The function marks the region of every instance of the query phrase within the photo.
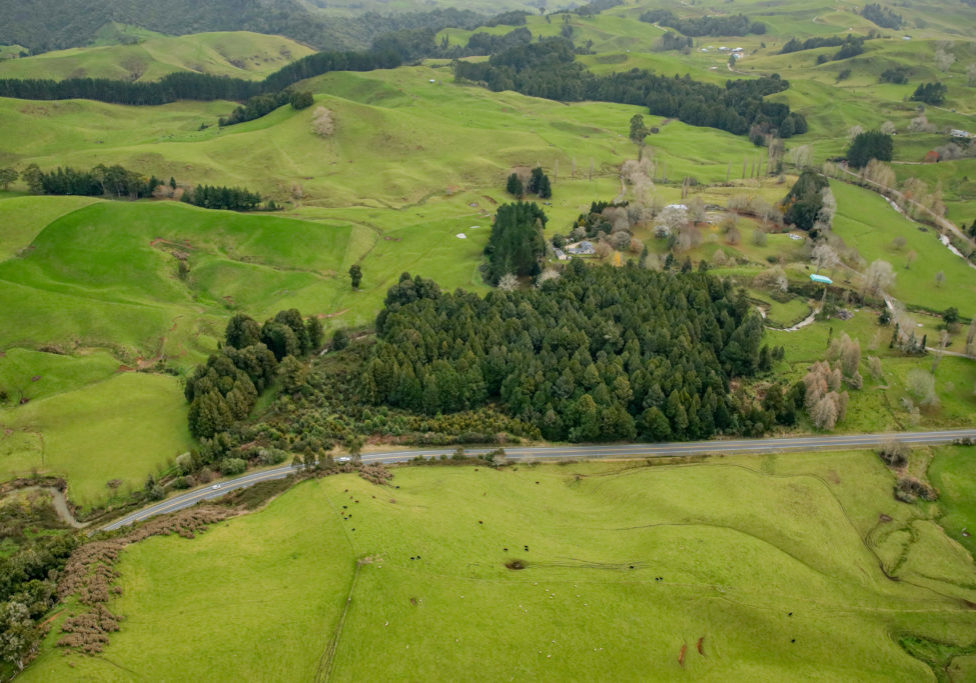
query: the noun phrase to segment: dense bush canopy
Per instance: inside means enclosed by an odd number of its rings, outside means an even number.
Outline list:
[[[455,73],[458,78],[483,83],[493,91],[512,90],[528,95],[563,101],[593,100],[647,106],[651,114],[676,118],[691,125],[713,127],[743,136],[754,126],[768,133],[773,128],[799,135],[807,131],[807,123],[802,115],[790,112],[789,105],[764,101],[762,97],[788,89],[789,83],[777,76],[727,81],[725,88],[692,80],[689,76],[668,77],[637,69],[605,76],[595,76],[576,62],[572,42],[557,38],[503,51],[482,63],[456,62]]]
[[[433,284],[406,277],[392,292],[378,320],[379,341],[372,348],[361,374],[361,398],[368,403],[387,405],[429,415],[475,409],[497,400],[508,415],[538,427],[545,438],[574,441],[707,438],[720,431],[764,430],[763,418],[744,414],[729,396],[729,379],[758,370],[762,323],[742,296],[733,295],[728,285],[704,273],[668,274],[633,268],[589,267],[576,260],[561,278],[548,281],[540,288],[509,292],[492,292],[483,298],[466,292],[440,293]],[[404,298],[399,290],[407,282],[412,296]]]

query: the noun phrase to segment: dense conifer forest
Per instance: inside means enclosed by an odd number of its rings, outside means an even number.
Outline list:
[[[742,136],[755,126],[767,132],[776,129],[782,138],[804,133],[808,130],[805,118],[797,113],[791,113],[788,104],[765,102],[762,97],[788,89],[789,83],[777,75],[750,80],[729,80],[724,87],[694,81],[688,76],[668,77],[637,69],[605,76],[595,76],[575,61],[575,51],[572,43],[560,37],[506,50],[494,55],[486,63],[456,62],[455,73],[458,78],[484,84],[493,91],[514,90],[527,95],[562,101],[592,100],[647,106],[651,114],[676,118],[691,125],[714,127]]]
[[[765,35],[766,27],[762,22],[754,21],[742,14],[727,16],[705,16],[698,18],[679,19],[668,9],[648,11],[641,15],[640,20],[647,23],[656,23],[674,29],[687,36],[697,37],[704,36],[742,36],[750,34]]]
[[[230,320],[223,348],[195,371],[186,384],[191,432],[202,438],[199,463],[218,467],[226,457],[242,461],[285,450],[321,457],[338,442],[355,449],[367,438],[381,436],[411,443],[506,443],[523,438],[578,442],[703,439],[718,434],[761,435],[777,424],[794,424],[804,399],[803,385],[770,384],[759,398],[741,390],[741,381],[768,370],[777,351],[762,345],[762,322],[740,290],[704,272],[656,272],[635,267],[589,267],[577,259],[559,277],[545,279],[540,286],[512,291],[495,290],[482,297],[465,291],[442,292],[435,282],[405,273],[389,291],[377,320],[375,340],[367,335],[351,344],[345,331],[338,332],[326,357],[313,353],[323,341],[317,319],[303,320],[298,311],[283,311],[262,326],[242,313]],[[259,395],[276,381],[280,393],[258,422],[247,419]]]
[[[242,101],[268,93],[276,93],[301,80],[333,71],[368,71],[380,68],[395,68],[401,64],[400,58],[392,52],[321,52],[306,57],[284,67],[260,82],[198,73],[172,73],[155,82],[132,82],[108,79],[75,78],[58,81],[41,79],[0,79],[0,97],[40,100],[85,99],[128,105],[159,105],[182,100],[197,100],[202,101],[223,100]]]

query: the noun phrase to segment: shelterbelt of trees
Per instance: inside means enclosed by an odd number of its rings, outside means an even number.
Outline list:
[[[775,130],[781,138],[786,138],[807,132],[807,123],[803,115],[790,111],[789,105],[764,101],[762,97],[788,89],[789,83],[778,76],[727,81],[725,87],[694,81],[688,76],[667,77],[639,69],[597,77],[575,61],[575,51],[572,43],[562,38],[554,38],[528,45],[511,48],[494,55],[486,62],[455,62],[455,74],[458,78],[483,84],[493,91],[514,90],[526,95],[562,101],[592,100],[647,106],[651,114],[676,118],[690,125],[713,127],[738,135],[748,134],[755,126],[763,133]]]
[[[334,71],[366,71],[398,67],[402,62],[400,56],[390,51],[371,51],[367,52],[321,52],[309,55],[286,66],[261,81],[252,81],[229,77],[195,73],[172,73],[155,82],[134,82],[106,79],[76,78],[58,81],[42,79],[0,79],[0,97],[37,100],[86,99],[125,105],[159,105],[181,100],[211,101],[216,100],[242,101],[265,94],[279,92],[301,80]]]
[[[47,172],[42,171],[36,164],[31,164],[20,174],[32,194],[87,196],[134,200],[153,196],[172,197],[177,187],[175,179],[171,177],[168,183],[154,175],[147,178],[141,174],[117,165],[107,166],[100,164],[88,170],[60,167]],[[201,185],[185,188],[181,197],[183,202],[209,209],[248,211],[257,209],[262,201],[261,196],[244,188]],[[273,202],[269,202],[267,209],[274,210]],[[165,191],[158,195],[160,187]]]

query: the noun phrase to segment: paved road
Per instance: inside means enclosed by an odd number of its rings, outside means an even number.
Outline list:
[[[966,437],[976,439],[976,429],[935,431],[729,440],[717,440],[677,443],[505,448],[507,459],[521,461],[542,460],[625,459],[705,454],[766,453],[797,451],[861,449],[872,448],[887,440],[895,440],[912,445],[931,445],[948,443],[957,438]],[[290,464],[276,468],[255,472],[211,486],[187,492],[150,506],[102,526],[100,530],[109,531],[165,513],[181,510],[202,501],[215,499],[228,493],[264,481],[285,478],[295,471]],[[418,456],[433,457],[453,454],[454,449],[420,449],[369,453],[362,456],[363,463],[395,463],[408,461]],[[465,449],[468,455],[484,454],[489,448]]]

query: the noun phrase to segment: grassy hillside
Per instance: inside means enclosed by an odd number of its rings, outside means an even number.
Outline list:
[[[63,384],[80,388],[50,395],[15,408],[0,409],[0,419],[5,429],[0,436],[0,477],[27,476],[34,472],[64,476],[69,482],[68,497],[83,509],[102,504],[114,496],[126,497],[133,489],[140,489],[147,476],[193,446],[186,425],[186,406],[180,385],[175,377],[137,373],[111,373],[109,359],[104,355],[93,359],[61,361]],[[44,371],[37,358],[31,358],[30,372]],[[0,358],[0,367],[9,364]]]
[[[400,207],[414,204],[433,194],[461,189],[501,188],[512,166],[540,163],[551,169],[558,161],[561,180],[570,177],[575,158],[578,178],[587,173],[591,157],[599,175],[613,174],[623,161],[636,156],[636,147],[626,139],[628,121],[640,108],[622,105],[585,103],[570,105],[508,93],[492,93],[476,87],[454,85],[447,63],[362,74],[333,73],[305,83],[317,94],[316,105],[332,109],[337,123],[334,136],[324,139],[314,136],[309,128],[314,109],[296,112],[285,106],[267,117],[228,128],[199,130],[234,108],[229,102],[136,108],[87,102],[0,102],[0,119],[13,131],[23,133],[6,153],[24,163],[35,161],[44,167],[67,163],[81,167],[109,161],[162,177],[175,175],[179,181],[243,184],[278,199],[288,199],[294,183],[302,186],[305,204],[339,207],[360,204]],[[695,129],[694,137],[684,134],[690,128],[674,121],[650,142],[660,149],[672,177],[694,175],[703,181],[723,180],[728,160],[756,153],[748,140],[710,129]]]
[[[0,61],[0,78],[40,79],[103,78],[131,81],[154,81],[170,73],[185,71],[259,80],[289,63],[313,52],[311,48],[279,36],[270,36],[240,31],[197,34],[177,37],[155,36],[136,44],[75,48],[44,53],[33,57]]]
[[[757,458],[720,458],[693,465],[549,465],[501,470],[462,468],[397,470],[394,489],[380,489],[350,474],[302,484],[262,512],[224,523],[196,539],[153,538],[127,549],[120,564],[122,594],[110,607],[125,617],[102,658],[63,656],[48,649],[27,673],[25,680],[77,677],[119,680],[151,666],[159,677],[204,675],[221,681],[256,675],[276,680],[309,679],[326,674],[335,680],[387,677],[496,680],[511,676],[547,680],[568,678],[673,679],[690,676],[732,680],[809,677],[868,680],[918,680],[932,673],[898,645],[906,635],[969,647],[976,622],[962,599],[973,600],[973,560],[918,508],[892,500],[892,477],[873,453],[846,453]],[[513,559],[526,563],[523,571],[507,569]]]
[[[271,216],[205,211],[174,202],[121,203],[70,198],[23,197],[0,200],[0,211],[17,218],[6,249],[12,256],[1,263],[0,388],[7,390],[11,401],[0,412],[0,422],[15,431],[5,441],[0,459],[0,477],[7,478],[36,471],[69,477],[71,499],[87,507],[113,495],[103,485],[112,478],[138,487],[148,473],[189,447],[186,432],[186,406],[176,379],[140,373],[117,376],[117,370],[150,369],[160,364],[183,373],[214,350],[228,318],[239,309],[262,319],[284,308],[297,307],[306,315],[320,315],[327,327],[370,324],[387,290],[405,269],[438,279],[445,287],[482,288],[475,269],[488,232],[483,215],[433,201],[421,211],[424,215],[379,229],[370,211],[351,212],[343,221],[313,222]],[[361,291],[352,291],[346,272],[351,264],[362,261],[365,275]],[[190,270],[186,279],[178,278],[178,257],[185,258]],[[83,427],[100,435],[80,442],[77,430]],[[454,237],[464,229],[471,233],[467,240]],[[391,211],[379,211],[388,221]]]
[[[773,205],[785,196],[790,178],[753,179],[751,169],[767,155],[745,138],[649,116],[639,107],[599,103],[566,104],[454,83],[448,61],[431,60],[419,66],[366,73],[330,73],[302,84],[316,94],[315,106],[300,112],[284,107],[263,118],[220,130],[214,123],[236,104],[183,102],[159,107],[126,107],[86,101],[34,102],[0,99],[0,124],[8,134],[0,151],[0,165],[85,166],[109,162],[186,184],[206,182],[247,187],[287,205],[287,217],[203,212],[169,202],[114,203],[77,198],[4,197],[0,205],[8,226],[0,236],[1,350],[69,352],[77,381],[58,390],[78,389],[112,375],[87,355],[93,348],[112,355],[120,366],[147,369],[159,362],[182,373],[213,349],[227,318],[238,309],[260,318],[290,306],[321,316],[327,328],[369,325],[387,290],[404,270],[435,279],[445,288],[485,289],[477,270],[495,206],[511,199],[501,191],[513,167],[543,165],[553,182],[548,233],[565,233],[591,202],[621,196],[619,168],[638,153],[627,135],[629,118],[639,112],[660,131],[647,139],[646,155],[653,156],[656,205],[682,200],[681,181],[694,178],[690,194],[720,208],[735,195],[756,196]],[[747,54],[736,67],[741,75],[777,71],[792,82],[789,90],[773,96],[808,116],[811,132],[787,141],[788,148],[809,143],[818,161],[844,153],[849,126],[896,122],[896,160],[913,161],[944,141],[939,134],[904,132],[916,106],[902,101],[914,87],[876,84],[881,66],[914,64],[913,79],[934,78],[934,41],[948,35],[936,27],[906,29],[911,42],[894,35],[870,42],[863,58],[815,66],[815,52],[775,56],[786,38],[871,30],[856,13],[824,3],[742,6],[771,27],[765,36],[699,38],[689,55],[648,51],[663,30],[635,19],[653,3],[626,3],[589,19],[575,15],[531,16],[526,26],[537,36],[558,35],[566,16],[577,44],[589,43],[595,53],[579,59],[599,74],[639,67],[721,83],[731,76],[720,45],[743,45]],[[839,208],[834,231],[866,260],[891,260],[898,274],[893,293],[906,304],[941,310],[951,305],[971,316],[976,272],[867,190],[834,183]],[[718,228],[723,214],[714,210],[698,244],[679,257],[734,260],[715,272],[734,277],[765,305],[770,322],[785,327],[804,318],[814,303],[798,297],[780,302],[751,286],[753,276],[780,260],[794,283],[807,280],[808,246],[785,235],[770,235],[762,246],[751,243],[755,220],[741,218],[742,240],[733,245]],[[0,70],[43,63],[117,64],[123,51],[165,46],[140,78],[153,78],[152,69],[232,66],[227,39],[244,52],[285,46],[283,39],[237,33],[167,38],[147,35],[142,43],[53,54],[0,64]],[[930,361],[891,357],[891,410],[878,391],[858,393],[843,429],[898,428],[908,416],[896,406],[908,370]],[[900,181],[909,173],[944,186],[951,218],[975,219],[968,160],[928,166],[897,165]],[[951,107],[925,112],[936,126],[972,127],[965,112],[976,90],[963,85],[971,48],[957,40],[949,76]],[[972,362],[957,359],[961,380],[950,389],[940,380],[941,412],[922,415],[923,425],[958,424],[971,413]],[[802,377],[804,364],[820,358],[826,328],[848,324],[830,321],[783,337],[790,373]],[[337,130],[327,139],[311,134],[310,120],[319,105],[333,111]],[[670,247],[647,224],[634,232],[652,253],[664,255]],[[354,262],[364,267],[363,291],[352,292],[345,273]],[[878,328],[858,326],[862,348],[881,345]],[[36,382],[27,384],[27,396],[37,402],[49,391]],[[937,320],[921,317],[922,330],[935,341]],[[440,36],[459,44],[471,33],[449,29]],[[713,2],[681,14],[727,11]],[[176,276],[179,257],[191,268],[185,281]],[[152,467],[172,454],[155,451],[145,462]],[[844,269],[835,274],[859,287],[857,275]],[[27,356],[20,377],[45,356]],[[837,72],[849,63],[852,76],[836,84]],[[919,256],[910,270],[902,262],[910,249]],[[944,287],[934,283],[938,270],[947,275]],[[90,480],[105,480],[109,473],[97,470]]]

